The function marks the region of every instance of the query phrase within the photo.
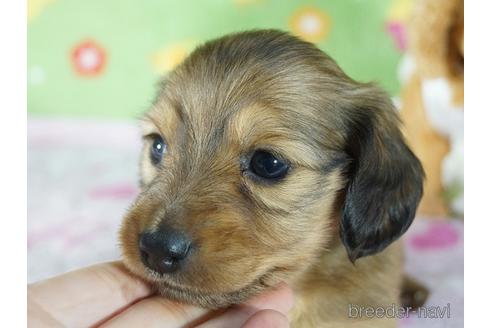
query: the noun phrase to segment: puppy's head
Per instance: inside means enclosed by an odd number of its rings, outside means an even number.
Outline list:
[[[354,82],[343,73],[333,60],[312,45],[287,34],[275,31],[255,31],[227,36],[201,46],[164,81],[154,105],[143,120],[144,144],[141,161],[141,192],[125,219],[120,232],[124,261],[131,270],[151,282],[167,297],[208,307],[218,307],[236,303],[282,280],[288,280],[303,272],[319,259],[324,250],[342,241],[351,260],[380,251],[406,231],[413,219],[422,191],[422,170],[418,161],[403,141],[396,116],[387,96],[374,86]]]

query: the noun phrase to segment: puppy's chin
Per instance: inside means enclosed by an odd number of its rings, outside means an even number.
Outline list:
[[[154,286],[160,294],[166,298],[183,303],[190,304],[210,309],[214,309],[223,308],[232,305],[241,303],[250,298],[258,294],[267,288],[269,288],[258,283],[254,283],[238,290],[225,293],[218,293],[199,291],[183,287],[173,286],[163,281],[161,282],[153,282]]]
[[[286,280],[283,274],[276,274],[278,270],[273,269],[255,279],[248,284],[235,290],[227,291],[221,291],[207,290],[196,287],[178,283],[147,269],[141,270],[141,266],[128,265],[127,261],[124,261],[127,267],[134,274],[140,277],[151,285],[156,292],[166,298],[182,303],[194,305],[209,309],[215,309],[222,308],[241,303],[250,298]]]

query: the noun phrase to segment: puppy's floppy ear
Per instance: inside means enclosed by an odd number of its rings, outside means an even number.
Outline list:
[[[419,161],[406,144],[399,128],[399,120],[388,96],[375,87],[366,85],[352,95],[349,123],[346,144],[346,151],[353,161],[349,173],[349,181],[343,206],[341,227],[340,231],[342,240],[352,262],[361,257],[373,254],[382,250],[406,231],[414,218],[417,207],[422,195],[423,170]]]

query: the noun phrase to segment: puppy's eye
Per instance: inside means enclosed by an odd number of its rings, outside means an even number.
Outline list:
[[[251,159],[250,166],[252,172],[261,177],[267,179],[279,179],[285,176],[289,168],[289,166],[285,163],[270,153],[265,151],[259,150],[254,153]]]
[[[150,154],[151,160],[154,165],[156,165],[160,163],[167,149],[167,145],[166,144],[161,136],[157,134],[154,134],[150,136],[152,141],[152,144]]]

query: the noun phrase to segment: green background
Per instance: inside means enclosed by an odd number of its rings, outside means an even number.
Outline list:
[[[115,118],[135,118],[147,108],[154,94],[159,76],[165,72],[154,67],[152,63],[152,57],[157,51],[181,42],[195,45],[207,40],[230,32],[258,28],[276,28],[284,30],[293,30],[289,24],[296,12],[306,7],[313,8],[328,17],[329,27],[324,38],[316,42],[319,47],[331,55],[350,76],[361,81],[375,81],[393,95],[397,94],[399,87],[396,75],[396,68],[401,55],[394,39],[387,29],[387,25],[391,20],[391,8],[399,1],[383,0],[326,0],[322,1],[234,0],[172,1],[154,0],[29,0],[28,31],[28,110],[31,116],[57,116]],[[80,75],[74,68],[71,55],[75,47],[86,40],[93,40],[103,48],[106,55],[106,62],[101,74],[90,76]]]

